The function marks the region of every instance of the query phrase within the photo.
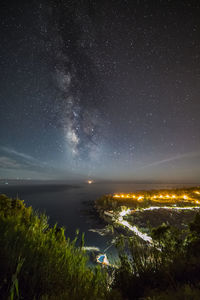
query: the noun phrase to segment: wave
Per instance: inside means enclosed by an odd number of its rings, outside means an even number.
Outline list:
[[[91,251],[96,251],[100,252],[100,249],[97,247],[91,246],[87,246],[82,248],[84,249],[82,250]]]
[[[100,236],[104,236],[109,234],[110,232],[110,230],[106,227],[102,229],[89,229],[88,231],[96,233],[100,235]]]

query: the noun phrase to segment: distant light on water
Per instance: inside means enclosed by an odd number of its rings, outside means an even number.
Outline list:
[[[87,183],[89,184],[91,184],[95,181],[91,180],[88,180]]]

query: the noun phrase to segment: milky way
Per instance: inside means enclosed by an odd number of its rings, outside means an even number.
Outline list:
[[[87,48],[95,47],[95,40],[91,38],[91,28],[90,19],[84,15],[84,7],[70,6],[71,12],[70,18],[68,18],[69,11],[69,7],[62,4],[55,9],[51,6],[41,6],[41,21],[43,25],[42,37],[44,40],[45,49],[49,54],[51,58],[52,68],[52,78],[56,91],[55,93],[53,117],[55,112],[56,118],[53,119],[54,126],[61,126],[67,143],[68,153],[76,163],[81,164],[85,159],[88,163],[98,159],[100,144],[103,140],[100,136],[100,131],[103,126],[100,124],[102,111],[96,97],[95,89],[101,88],[98,84],[95,72],[97,68],[94,63]]]

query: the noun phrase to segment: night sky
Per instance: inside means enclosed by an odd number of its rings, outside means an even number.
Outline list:
[[[2,1],[0,12],[0,137],[0,178],[61,179],[86,180],[90,178],[96,180],[119,180],[149,182],[200,182],[200,1],[195,1],[105,0],[53,1],[33,1]]]

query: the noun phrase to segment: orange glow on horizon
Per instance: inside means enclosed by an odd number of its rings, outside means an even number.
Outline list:
[[[168,203],[173,202],[184,201],[188,202],[189,201],[191,202],[200,204],[200,201],[199,196],[197,199],[193,198],[194,197],[189,194],[183,194],[181,195],[179,191],[177,194],[167,194],[164,190],[162,194],[157,194],[155,190],[155,194],[151,193],[139,194],[139,192],[135,194],[131,193],[123,194],[124,193],[113,194],[113,198],[119,198],[119,200],[125,199],[129,199],[133,201],[143,201],[143,199],[151,200],[155,202]],[[196,193],[196,194],[200,195],[200,192],[196,191],[192,191],[192,193]],[[93,182],[91,179],[91,183]],[[90,183],[89,180],[88,183]]]
[[[116,198],[120,198],[120,195],[116,194],[113,196]]]

